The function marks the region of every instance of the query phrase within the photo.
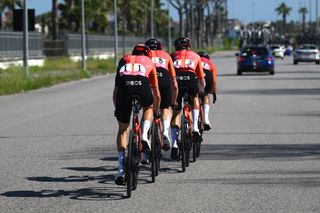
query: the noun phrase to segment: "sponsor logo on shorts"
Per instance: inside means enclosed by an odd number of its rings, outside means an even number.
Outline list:
[[[142,85],[142,81],[126,81],[126,86],[138,86]]]
[[[190,80],[191,79],[190,76],[176,76],[176,79],[181,81]]]

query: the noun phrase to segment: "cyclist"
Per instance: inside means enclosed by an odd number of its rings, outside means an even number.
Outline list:
[[[163,140],[163,149],[167,151],[170,149],[171,139],[169,135],[170,129],[170,124],[172,116],[172,113],[170,109],[170,105],[175,105],[178,93],[178,87],[176,79],[176,73],[174,69],[172,60],[170,55],[162,49],[162,45],[159,40],[151,38],[144,43],[151,49],[152,60],[156,67],[158,79],[160,93],[161,97],[161,101],[160,108],[162,112]]]
[[[216,101],[216,68],[215,64],[211,61],[209,56],[207,53],[203,52],[198,52],[198,54],[201,58],[203,69],[204,71],[206,84],[205,89],[203,110],[204,114],[204,130],[207,131],[211,129],[211,125],[209,119],[210,100],[208,95],[210,92],[213,96],[213,103],[217,102]]]
[[[172,59],[175,67],[179,91],[177,101],[178,103],[177,110],[173,115],[171,132],[172,134],[172,140],[171,159],[179,160],[178,153],[177,155],[178,149],[176,138],[177,140],[181,117],[180,113],[182,105],[182,97],[184,94],[184,87],[188,88],[188,94],[190,98],[192,106],[192,117],[193,121],[197,121],[199,116],[199,108],[198,91],[204,91],[205,83],[204,75],[200,57],[197,53],[191,50],[191,43],[189,39],[190,38],[182,37],[175,40],[174,45],[176,51],[171,54]],[[200,135],[199,130],[197,122],[193,122],[193,137],[199,137]]]
[[[115,108],[115,116],[118,122],[117,146],[118,150],[118,173],[115,179],[115,183],[119,185],[124,185],[124,175],[123,160],[127,146],[129,125],[131,113],[131,103],[128,97],[132,94],[141,96],[141,104],[143,108],[142,140],[143,150],[145,151],[150,150],[150,143],[148,139],[148,131],[151,125],[153,118],[153,109],[156,113],[159,109],[160,97],[160,93],[158,87],[158,82],[156,74],[156,69],[150,58],[151,54],[149,47],[148,47],[143,44],[137,44],[134,48],[131,55],[124,55],[122,59],[119,62],[115,79],[115,86],[113,92],[113,101]]]

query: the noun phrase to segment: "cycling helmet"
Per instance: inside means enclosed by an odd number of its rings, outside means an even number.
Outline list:
[[[197,53],[199,54],[198,55],[201,57],[205,58],[210,59],[209,55],[206,53],[201,51]]]
[[[151,51],[149,47],[143,44],[137,44],[134,48],[132,52],[132,55],[144,55],[150,57],[151,57]]]
[[[147,46],[152,50],[160,50],[162,49],[162,45],[160,41],[156,39],[152,39],[154,38],[147,40],[145,43],[146,47]]]
[[[191,47],[191,42],[189,38],[185,37],[181,37],[177,39],[176,39],[174,43],[174,46],[176,50],[178,50],[187,49]]]

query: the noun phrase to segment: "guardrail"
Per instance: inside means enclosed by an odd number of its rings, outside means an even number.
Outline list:
[[[23,59],[23,34],[22,32],[0,31],[0,61],[19,60]],[[29,32],[29,57],[32,58],[42,58],[43,56],[43,37],[41,33],[31,32]]]
[[[114,53],[114,36],[108,35],[86,35],[86,53],[89,55],[93,55],[99,53]],[[64,54],[70,56],[77,55],[81,54],[81,34],[71,34],[69,33],[64,35]],[[119,53],[126,53],[130,52],[135,45],[139,43],[144,43],[146,39],[145,37],[139,37],[121,36],[120,34],[118,42]]]

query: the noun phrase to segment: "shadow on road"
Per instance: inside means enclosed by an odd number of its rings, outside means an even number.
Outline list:
[[[45,198],[66,197],[70,197],[70,199],[81,200],[92,200],[97,201],[102,200],[100,201],[113,200],[117,200],[125,198],[124,194],[124,190],[119,188],[120,187],[97,187],[93,188],[85,188],[73,190],[49,190],[33,191],[29,190],[21,191],[9,191],[2,194],[0,194],[0,196],[10,197],[17,198],[28,198],[32,197],[37,198]]]
[[[200,160],[250,160],[254,159],[261,160],[292,160],[313,159],[320,160],[320,144],[257,144],[246,144],[248,145],[240,144],[230,144],[220,145],[206,144],[202,144],[201,151]]]

